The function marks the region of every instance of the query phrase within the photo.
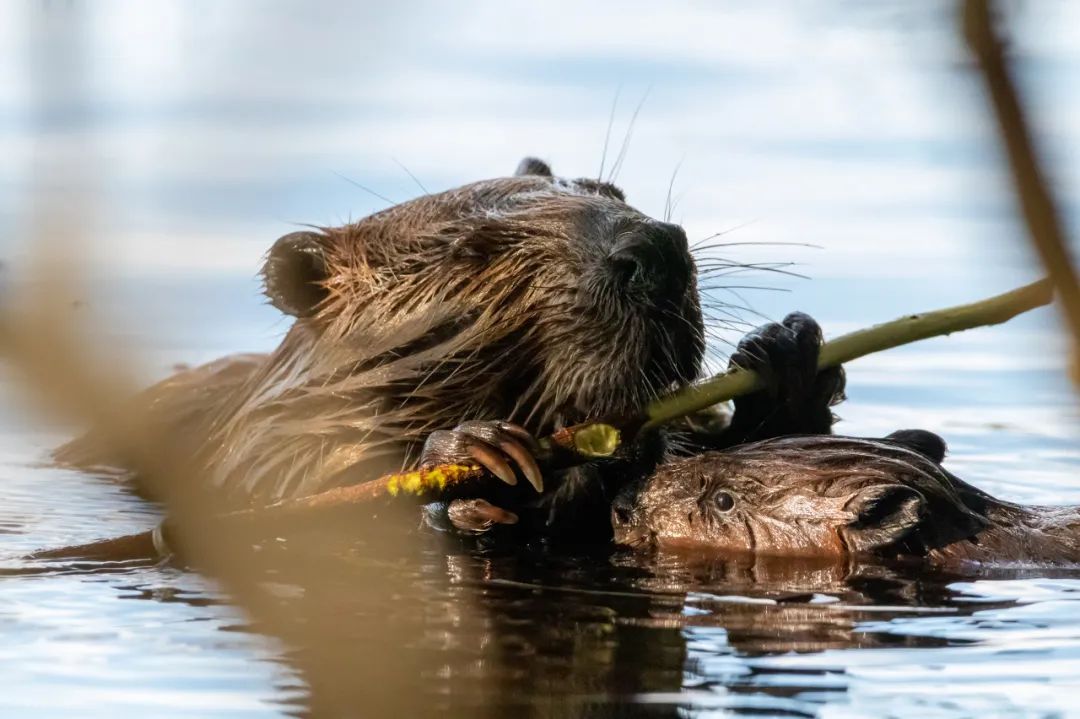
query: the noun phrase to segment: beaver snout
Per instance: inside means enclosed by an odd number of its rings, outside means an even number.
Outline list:
[[[631,294],[649,297],[678,297],[685,293],[691,277],[692,263],[684,230],[679,225],[651,220],[639,223],[618,237],[607,258],[607,265],[614,281]]]
[[[612,504],[611,520],[615,543],[625,546],[637,547],[647,543],[651,538],[651,533],[649,529],[635,522],[633,501],[624,495],[619,496]]]

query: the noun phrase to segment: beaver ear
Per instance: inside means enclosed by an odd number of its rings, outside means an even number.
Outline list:
[[[327,293],[324,283],[328,275],[325,257],[325,237],[317,233],[303,231],[288,234],[278,239],[271,248],[263,267],[264,290],[272,305],[287,314],[297,317],[307,317],[314,314],[320,303],[325,300]]]
[[[876,485],[860,491],[845,504],[845,508],[856,516],[842,531],[849,548],[854,552],[871,553],[899,544],[916,532],[925,512],[926,501],[921,493],[909,487],[892,485]]]
[[[545,162],[539,159],[531,157],[525,157],[519,164],[515,172],[515,176],[540,176],[550,178],[554,176],[549,165]]]
[[[943,463],[947,450],[946,442],[938,435],[925,430],[914,429],[896,431],[888,435],[885,439],[901,445],[923,455],[938,464]]]

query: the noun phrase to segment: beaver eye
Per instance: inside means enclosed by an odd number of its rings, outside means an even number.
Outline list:
[[[733,510],[735,505],[735,498],[728,492],[720,491],[715,497],[716,506],[720,512],[727,513]]]

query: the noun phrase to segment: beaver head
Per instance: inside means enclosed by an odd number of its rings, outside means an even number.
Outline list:
[[[694,265],[681,227],[652,219],[628,205],[618,187],[594,179],[556,179],[545,163],[530,159],[523,162],[516,176],[484,181],[405,202],[346,226],[293,233],[280,238],[270,250],[263,273],[270,303],[296,319],[286,339],[219,421],[221,454],[210,463],[250,496],[264,477],[275,477],[272,496],[318,490],[330,477],[374,457],[385,459],[374,471],[396,470],[410,463],[427,433],[470,419],[508,419],[542,435],[561,424],[634,411],[656,395],[696,378],[705,347]]]
[[[944,455],[944,443],[933,433],[910,430],[876,440],[821,435],[786,437],[743,445],[723,452],[712,452],[664,465],[640,487],[628,489],[615,504],[612,515],[617,542],[628,545],[689,545],[710,547],[720,552],[794,556],[891,555],[924,555],[933,549],[976,534],[988,523],[976,510],[981,495],[942,469],[939,463]]]

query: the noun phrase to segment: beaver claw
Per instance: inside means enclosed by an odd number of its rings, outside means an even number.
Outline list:
[[[480,534],[486,532],[498,524],[517,524],[518,518],[516,514],[495,506],[483,499],[453,500],[447,508],[447,517],[451,524],[460,532],[467,534]]]
[[[802,312],[792,312],[780,323],[771,323],[755,330],[742,339],[729,362],[731,366],[754,370],[766,381],[767,389],[735,400],[735,411],[729,431],[734,431],[736,441],[743,442],[791,434],[828,434],[835,419],[830,408],[844,399],[845,374],[841,366],[817,371],[818,356],[823,337],[818,323]]]
[[[514,513],[496,506],[483,499],[458,499],[448,502],[436,502],[423,506],[423,520],[427,526],[438,531],[473,536],[485,534],[500,525],[515,525],[519,520],[518,516]]]
[[[518,479],[512,465],[516,465],[521,474],[537,492],[543,492],[543,480],[541,471],[535,457],[538,447],[536,441],[528,431],[518,425],[502,421],[468,421],[451,430],[441,430],[432,433],[425,442],[420,462],[421,467],[468,462],[478,463],[493,475],[509,485],[517,485]]]

